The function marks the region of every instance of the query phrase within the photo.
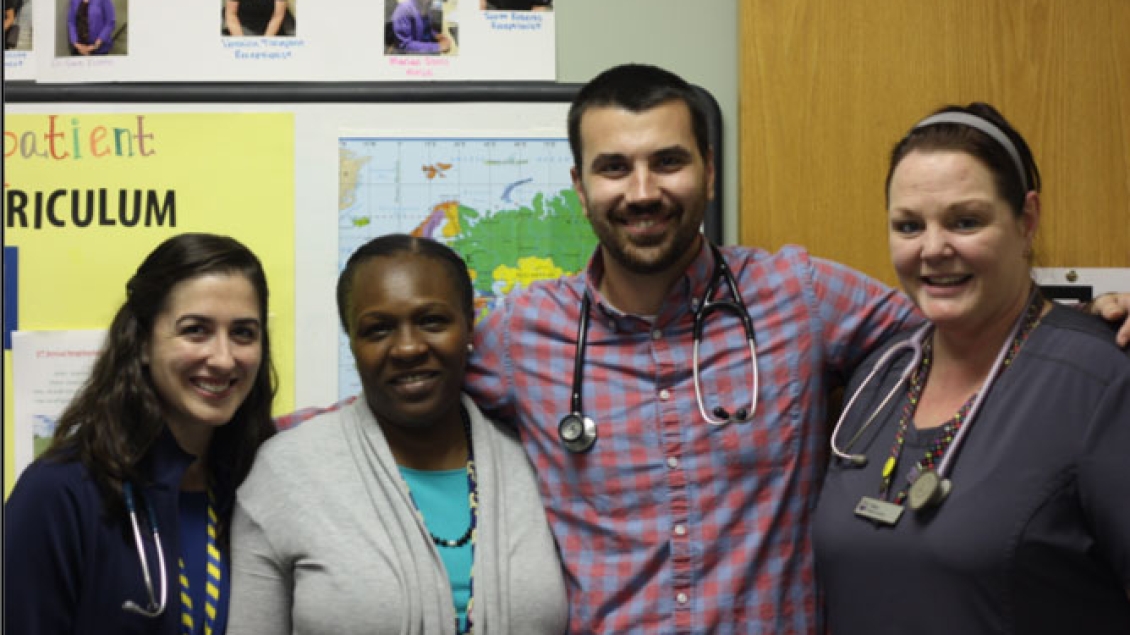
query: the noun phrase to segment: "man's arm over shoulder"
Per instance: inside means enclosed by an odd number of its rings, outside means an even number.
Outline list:
[[[827,371],[842,384],[864,359],[897,333],[922,323],[922,318],[911,302],[902,292],[847,266],[805,254],[808,266],[807,270],[814,295],[814,313],[820,321],[828,362]]]
[[[473,349],[470,357],[464,383],[464,390],[475,402],[485,415],[507,425],[514,421],[515,414],[508,349],[509,343],[510,316],[516,297],[506,298],[502,306],[494,309],[475,327]]]

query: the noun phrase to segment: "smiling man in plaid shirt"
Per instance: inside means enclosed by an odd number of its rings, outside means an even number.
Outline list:
[[[819,628],[809,524],[826,458],[825,397],[880,342],[918,319],[899,293],[857,272],[789,247],[775,254],[744,247],[720,248],[754,324],[760,385],[753,420],[712,426],[700,412],[692,376],[693,316],[716,267],[709,245],[699,230],[715,184],[705,111],[694,90],[679,77],[651,66],[629,65],[607,70],[581,90],[569,113],[569,134],[574,156],[573,183],[600,244],[582,274],[532,286],[512,296],[480,325],[467,388],[485,410],[516,424],[535,469],[570,587],[571,631],[578,633],[816,633]],[[750,408],[752,375],[750,355],[739,317],[718,311],[706,319],[699,354],[704,410]],[[586,293],[591,301],[581,384],[583,413],[597,423],[598,440],[588,453],[571,453],[559,442],[558,421],[570,412],[579,316]],[[710,299],[729,299],[724,284]]]

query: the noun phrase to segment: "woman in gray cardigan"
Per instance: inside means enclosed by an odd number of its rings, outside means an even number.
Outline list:
[[[461,391],[473,322],[472,287],[465,263],[439,242],[393,234],[372,240],[352,255],[338,281],[338,308],[360,375],[364,393],[351,403],[322,413],[265,445],[238,496],[233,533],[233,589],[229,634],[312,634],[563,633],[567,620],[564,583],[531,468],[513,432],[487,420]]]

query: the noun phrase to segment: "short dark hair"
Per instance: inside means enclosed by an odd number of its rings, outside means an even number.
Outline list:
[[[271,359],[268,320],[269,292],[263,267],[253,252],[233,238],[207,233],[183,233],[165,240],[146,257],[126,285],[126,299],[115,315],[89,377],[59,419],[51,446],[44,455],[44,459],[81,460],[102,491],[108,515],[125,514],[120,492],[123,481],[140,482],[144,477],[139,467],[166,426],[164,408],[143,361],[143,351],[150,340],[156,317],[168,307],[170,293],[179,283],[209,274],[241,275],[248,280],[256,292],[261,323],[261,362],[251,390],[229,423],[216,429],[208,453],[208,473],[217,482],[216,493],[221,520],[221,533],[225,533],[235,490],[250,470],[257,448],[275,432],[270,412],[277,385]]]
[[[575,168],[582,173],[582,147],[580,130],[582,117],[589,108],[615,106],[637,114],[673,100],[684,102],[690,113],[692,129],[700,155],[705,161],[710,151],[708,109],[702,97],[697,89],[677,75],[655,66],[640,64],[624,64],[604,71],[582,87],[572,102],[567,116],[568,136]]]
[[[474,291],[468,268],[464,260],[453,250],[447,246],[432,239],[396,233],[380,236],[369,241],[356,250],[349,258],[339,277],[337,285],[337,303],[340,321],[345,334],[349,334],[349,313],[356,273],[360,265],[373,258],[393,255],[399,253],[407,253],[416,254],[437,260],[447,268],[460,294],[460,302],[469,326],[474,321]]]
[[[892,149],[886,183],[888,206],[891,180],[895,169],[908,154],[915,150],[929,151],[948,150],[964,152],[981,161],[990,171],[999,194],[1008,202],[1015,216],[1022,215],[1027,190],[1040,191],[1041,183],[1038,167],[1027,143],[997,109],[987,103],[973,102],[966,106],[950,105],[936,110],[933,115],[944,113],[965,113],[987,121],[1002,132],[1015,147],[1021,163],[1022,174],[1010,153],[1002,144],[986,133],[974,127],[960,123],[935,123],[911,129]]]

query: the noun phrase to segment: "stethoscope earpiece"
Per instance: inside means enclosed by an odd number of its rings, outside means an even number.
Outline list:
[[[745,408],[740,408],[731,416],[728,410],[723,407],[718,406],[711,411],[714,416],[717,417],[720,423],[730,423],[734,422],[743,423],[753,419],[749,415],[749,411]]]

